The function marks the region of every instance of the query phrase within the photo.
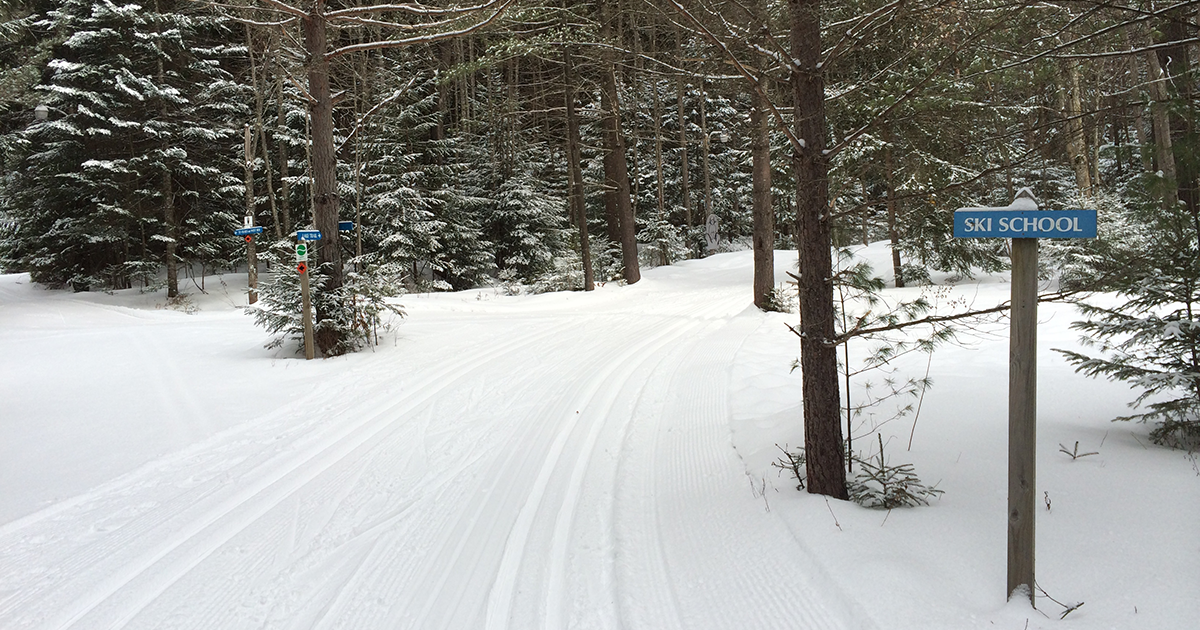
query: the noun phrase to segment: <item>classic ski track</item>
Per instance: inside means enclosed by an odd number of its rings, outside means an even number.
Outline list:
[[[198,498],[201,507],[199,517],[185,523],[168,538],[124,565],[86,593],[61,609],[47,627],[69,628],[185,544],[195,540],[213,526],[219,527],[204,537],[206,543],[160,570],[171,573],[168,578],[143,591],[135,603],[123,605],[124,611],[116,614],[119,622],[106,627],[118,627],[131,619],[147,605],[219,547],[368,440],[390,426],[394,418],[428,401],[457,381],[482,368],[482,364],[501,359],[509,352],[528,344],[533,339],[550,336],[571,326],[567,323],[510,340],[477,357],[438,370],[413,387],[413,393],[366,413],[362,421],[317,435],[303,432],[296,441],[316,444],[295,454],[287,453],[272,458],[242,476],[254,478],[253,483],[239,487],[230,497],[213,492]],[[170,512],[162,522],[145,523],[137,532],[127,532],[128,527],[117,528],[125,540],[110,540],[103,544],[88,547],[83,554],[70,557],[70,564],[83,568],[94,566],[146,531],[154,530],[174,520]],[[248,515],[222,525],[221,520],[253,502]],[[21,529],[61,511],[42,511],[39,519],[22,519]],[[69,567],[59,567],[68,577],[77,574]],[[194,506],[179,511],[196,512]],[[197,499],[193,498],[188,504],[195,506]],[[348,417],[363,417],[356,414],[344,414]],[[351,407],[371,404],[352,403]],[[20,600],[5,603],[15,606]]]
[[[753,521],[775,519],[748,500],[743,511],[711,514],[696,513],[696,505],[705,505],[704,496],[750,494],[741,484],[744,471],[729,441],[728,365],[751,330],[736,330],[710,335],[713,341],[696,344],[684,368],[675,373],[667,408],[683,408],[673,413],[666,411],[659,417],[687,419],[688,425],[658,426],[651,461],[651,476],[656,540],[649,547],[663,556],[660,562],[652,563],[666,571],[681,628],[722,629],[777,628],[781,619],[796,620],[798,628],[839,630],[847,627],[842,616],[828,610],[826,588],[817,588],[799,565],[789,537],[765,535],[761,526]],[[730,550],[729,539],[737,539],[736,554]],[[745,535],[755,535],[762,540],[746,541]],[[745,325],[735,320],[728,327]],[[768,550],[782,543],[783,549]]]
[[[590,470],[601,432],[614,423],[621,424],[616,430],[621,437],[631,416],[614,420],[612,411],[620,400],[640,398],[648,385],[644,380],[637,380],[644,367],[664,362],[663,349],[674,345],[667,354],[672,355],[682,340],[687,340],[689,334],[712,325],[713,320],[742,305],[744,297],[739,294],[707,303],[704,308],[691,310],[686,304],[679,310],[687,314],[687,324],[626,347],[620,355],[607,360],[602,371],[590,371],[592,382],[586,389],[575,396],[574,407],[589,410],[561,428],[539,471],[539,476],[505,545],[505,554],[489,597],[485,627],[490,630],[509,627],[517,575],[522,564],[529,561],[530,534],[539,511],[546,510],[553,515],[542,519],[552,523],[541,604],[542,628],[566,628],[571,621],[564,610],[569,594],[565,568],[569,561],[569,547],[579,504],[585,489],[585,476]],[[550,477],[565,461],[573,461],[562,495],[549,499],[547,489]],[[579,442],[572,459],[563,457],[568,440]],[[605,536],[612,538],[611,525]],[[616,482],[615,478],[608,481],[609,487]],[[618,372],[624,377],[613,378]]]
[[[452,589],[448,585],[452,575],[504,575],[519,568],[522,555],[507,551],[495,560],[502,570],[479,559],[464,558],[465,544],[469,538],[503,535],[497,542],[525,535],[539,504],[528,495],[544,493],[548,479],[546,469],[553,470],[542,450],[561,453],[563,444],[573,432],[561,429],[550,434],[542,427],[552,427],[566,418],[568,427],[578,424],[576,411],[581,409],[581,392],[590,387],[587,380],[570,379],[560,393],[539,403],[534,416],[524,420],[496,451],[503,455],[494,460],[478,493],[484,496],[467,513],[458,517],[434,547],[438,550],[424,569],[415,572],[436,575],[429,594],[415,616],[406,618],[404,628],[458,628],[445,618],[448,610],[456,608],[463,589]],[[601,345],[591,355],[566,357],[557,365],[559,374],[568,371],[590,375],[612,364],[630,351],[629,346],[607,347]],[[529,490],[520,481],[532,470],[538,471]],[[689,321],[675,321],[668,317],[672,331],[688,327]],[[671,332],[652,334],[649,342],[643,337],[637,342],[640,347]],[[455,571],[459,564],[469,563],[468,571]],[[646,328],[660,327],[658,317]],[[508,517],[514,521],[511,527],[506,525]],[[493,492],[499,486],[505,486],[500,492]],[[507,550],[512,542],[501,545]],[[455,537],[448,532],[461,533]]]
[[[582,484],[599,432],[629,377],[620,380],[620,386],[614,387],[609,381],[618,370],[635,371],[629,362],[636,357],[639,364],[655,359],[654,353],[702,324],[695,321],[686,321],[666,331],[643,340],[634,346],[627,346],[621,354],[609,361],[605,367],[573,401],[579,409],[589,408],[589,415],[597,405],[603,409],[590,423],[584,443],[571,473],[566,492],[556,513],[549,558],[550,564],[545,603],[546,627],[554,628],[564,627],[560,608],[563,597],[563,577],[567,544]],[[584,422],[581,413],[559,430],[540,468],[538,476],[509,535],[496,580],[489,594],[485,629],[498,630],[509,627],[513,595],[521,563],[525,558],[534,519],[542,505],[551,476],[562,460],[567,441]],[[603,389],[612,389],[601,400],[595,400]]]
[[[461,601],[468,590],[461,584],[450,585],[451,578],[484,581],[496,570],[490,560],[467,552],[468,543],[482,539],[495,540],[495,548],[503,545],[503,525],[522,502],[520,478],[528,469],[536,469],[537,440],[545,434],[539,428],[573,414],[576,406],[573,393],[585,386],[570,379],[565,392],[539,402],[531,416],[512,426],[496,425],[491,433],[508,431],[502,443],[485,451],[496,455],[473,486],[449,485],[426,493],[428,501],[438,500],[439,504],[414,510],[415,520],[405,532],[393,535],[406,539],[404,544],[385,549],[365,570],[375,573],[368,582],[384,593],[407,595],[385,607],[372,606],[366,594],[354,593],[359,600],[354,616],[340,620],[345,627],[368,627],[457,628],[456,619],[470,613],[472,603]],[[598,341],[588,341],[597,347],[581,358],[575,348],[560,344],[557,351],[541,358],[545,360],[556,354],[564,355],[560,361],[541,370],[558,380],[568,370],[592,374],[593,367],[608,364],[623,348],[612,350]],[[405,547],[422,550],[424,559],[405,556]],[[458,514],[445,523],[445,504]],[[507,381],[505,392],[509,392],[522,382]],[[579,333],[580,339],[595,339],[602,336]],[[468,468],[465,464],[450,474],[458,475]],[[340,588],[334,598],[340,598],[349,592]],[[422,532],[433,532],[432,540],[422,537]],[[535,380],[542,375],[528,375]]]
[[[592,460],[597,450],[601,430],[613,423],[610,412],[617,403],[619,397],[615,395],[606,401],[605,409],[588,434],[585,449],[586,457],[577,459],[568,488],[570,493],[559,511],[551,547],[545,609],[547,613],[545,627],[551,629],[565,628],[573,622],[582,620],[567,618],[563,611],[568,589],[566,570],[569,559],[569,543],[584,490],[584,474],[590,470]],[[736,311],[745,304],[742,292],[734,292],[703,310],[700,325],[688,331],[702,334],[675,337],[675,347],[663,356],[656,352],[648,356],[635,368],[628,370],[628,376],[619,391],[628,391],[628,382],[640,377],[638,368],[649,367],[649,374],[640,380],[636,394],[631,395],[632,412],[618,422],[615,449],[618,453],[638,408],[647,404],[646,393],[651,390],[649,376],[664,366],[676,366],[679,358],[687,355],[709,335],[726,325],[722,316]],[[611,515],[615,508],[616,487],[619,482],[617,472],[619,456],[608,481],[607,494],[607,512]],[[611,622],[618,623],[616,585],[611,576],[615,568],[610,568],[609,590],[610,594]],[[611,545],[615,550],[613,519],[610,515],[607,534]]]

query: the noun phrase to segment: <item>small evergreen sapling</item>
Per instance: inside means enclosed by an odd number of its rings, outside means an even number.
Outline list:
[[[880,449],[877,457],[855,458],[859,465],[858,473],[847,482],[847,489],[851,500],[867,508],[888,509],[928,505],[930,499],[939,497],[944,492],[935,487],[925,485],[916,474],[913,465],[907,463],[892,465],[886,461],[882,436],[877,434]]]
[[[326,352],[326,356],[336,356],[366,347],[377,340],[378,330],[387,326],[383,318],[387,312],[403,317],[403,310],[386,299],[400,295],[400,267],[393,264],[371,266],[365,271],[346,273],[344,285],[332,291],[319,290],[328,277],[326,265],[309,267],[311,291],[314,310],[320,308],[326,316],[314,325],[314,336],[334,331],[341,341]],[[299,274],[281,252],[290,252],[290,241],[282,241],[260,257],[269,260],[276,272],[266,282],[260,282],[258,303],[247,308],[247,313],[255,318],[255,323],[275,336],[265,347],[270,348],[281,347],[287,340],[296,340],[303,348],[303,328]]]
[[[934,486],[928,486],[918,477],[912,464],[890,464],[885,457],[882,436],[877,434],[880,449],[877,456],[866,458],[851,454],[851,460],[858,464],[858,471],[846,482],[850,500],[868,508],[889,510],[900,507],[913,507],[929,504],[930,500],[940,497],[944,492]],[[804,448],[792,450],[779,446],[784,455],[772,464],[783,471],[790,471],[798,482],[798,490],[804,490],[806,482],[805,475],[806,458]]]

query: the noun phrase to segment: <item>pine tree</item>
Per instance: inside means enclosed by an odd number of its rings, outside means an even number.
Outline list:
[[[234,226],[233,194],[237,181],[230,173],[231,119],[245,116],[238,105],[240,88],[227,68],[233,48],[220,42],[226,34],[221,21],[189,2],[161,2],[153,8],[99,1],[65,0],[59,9],[46,13],[45,25],[66,36],[57,56],[48,63],[48,79],[44,85],[50,118],[17,133],[20,155],[15,175],[8,181],[8,213],[12,222],[4,257],[8,266],[29,271],[36,282],[77,287],[127,288],[134,280],[153,283],[162,263],[166,263],[171,294],[177,291],[175,263],[202,255],[204,262],[214,266],[228,261],[237,242],[227,236]],[[229,241],[229,248],[211,247],[214,237]]]
[[[1128,382],[1143,391],[1131,405],[1143,408],[1144,412],[1117,419],[1158,422],[1150,436],[1159,443],[1182,448],[1200,448],[1200,217],[1180,203],[1173,211],[1162,208],[1147,195],[1124,215],[1110,218],[1101,242],[1089,249],[1089,274],[1071,277],[1074,285],[1116,292],[1120,298],[1115,306],[1103,307],[1085,302],[1078,304],[1086,319],[1071,326],[1084,332],[1084,344],[1094,349],[1094,353],[1059,350],[1080,373]],[[1118,209],[1110,208],[1111,217]]]

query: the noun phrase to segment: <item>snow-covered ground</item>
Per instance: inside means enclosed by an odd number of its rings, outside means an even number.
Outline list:
[[[403,297],[407,317],[371,351],[308,363],[287,350],[264,350],[265,333],[242,313],[244,276],[208,277],[206,295],[190,286],[190,312],[166,308],[163,294],[78,294],[42,290],[21,274],[0,277],[0,628],[24,628],[688,629],[1194,628],[1200,611],[1200,470],[1194,458],[1149,444],[1146,426],[1109,422],[1134,395],[1123,385],[1078,377],[1050,348],[1075,346],[1072,307],[1044,304],[1040,312],[1038,491],[1049,503],[1038,515],[1038,582],[1058,602],[1083,605],[1059,621],[1063,607],[1041,596],[1038,610],[1005,599],[1005,540],[1007,332],[997,323],[933,355],[912,355],[899,362],[900,375],[934,379],[916,416],[877,426],[892,462],[912,462],[923,479],[946,492],[929,507],[883,512],[802,493],[773,466],[780,445],[801,442],[800,375],[788,372],[799,343],[785,327],[795,316],[761,313],[750,306],[751,255],[742,251],[647,271],[639,284],[580,293],[509,297],[490,290]],[[942,300],[961,297],[985,307],[1008,297],[1003,275],[958,283]],[[867,417],[855,429],[864,454],[878,448]],[[1075,460],[1057,451],[1076,443],[1095,454]],[[888,251],[875,246],[864,253],[882,270]],[[795,252],[777,252],[780,280]],[[921,289],[887,290],[890,299],[916,296]]]

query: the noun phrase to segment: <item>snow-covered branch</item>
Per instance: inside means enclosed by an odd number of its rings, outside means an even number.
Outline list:
[[[489,9],[501,4],[504,0],[492,0],[483,4],[465,7],[454,7],[446,8],[432,7],[418,3],[388,4],[354,7],[327,12],[324,16],[330,21],[343,18],[360,16],[367,14],[385,12],[400,12],[418,15],[431,16],[459,16]]]
[[[398,48],[430,43],[472,34],[486,27],[496,21],[515,0],[504,0],[502,4],[487,18],[469,27],[460,30],[443,32],[396,40],[369,42],[341,47],[326,54],[328,60],[348,53],[389,48]],[[490,3],[483,6],[493,6],[497,3]]]

